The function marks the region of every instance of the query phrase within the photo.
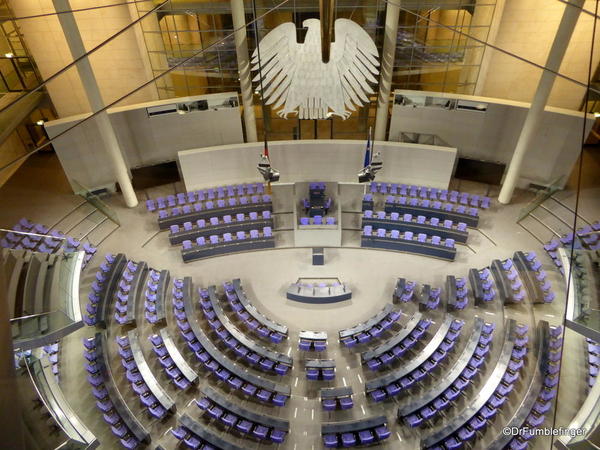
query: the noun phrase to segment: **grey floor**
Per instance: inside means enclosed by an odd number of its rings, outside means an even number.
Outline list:
[[[553,304],[532,306],[529,302],[505,307],[494,302],[479,309],[471,303],[467,309],[453,314],[465,320],[465,327],[458,345],[444,367],[451,366],[464,347],[475,314],[498,325],[487,366],[457,405],[432,426],[439,427],[469,404],[477,396],[478,388],[492,370],[499,355],[504,319],[513,318],[533,328],[538,319],[560,324],[564,313],[564,282],[544,252],[538,239],[547,240],[554,232],[565,233],[573,222],[574,192],[564,191],[554,194],[557,201],[549,200],[520,225],[515,222],[520,212],[534,196],[519,190],[512,205],[500,206],[496,201],[490,210],[482,212],[480,229],[471,231],[467,246],[459,246],[456,261],[451,262],[401,253],[361,249],[357,231],[343,231],[342,247],[325,249],[325,266],[312,266],[310,249],[293,247],[293,232],[276,230],[291,228],[290,214],[275,215],[277,249],[220,257],[184,264],[177,248],[168,246],[166,231],[158,233],[155,216],[146,211],[142,201],[136,209],[125,209],[119,196],[108,197],[107,204],[117,213],[121,226],[117,227],[76,196],[72,195],[56,163],[47,155],[42,155],[46,160],[30,159],[10,182],[0,189],[0,226],[9,227],[24,216],[100,245],[100,250],[82,276],[81,302],[84,309],[90,284],[104,253],[123,252],[134,261],[145,261],[153,268],[170,270],[172,277],[192,276],[196,287],[219,286],[226,280],[240,277],[249,298],[263,314],[290,327],[290,340],[278,346],[263,344],[294,357],[294,370],[284,377],[271,377],[260,371],[256,374],[292,385],[292,397],[285,408],[269,407],[240,396],[218,383],[200,367],[178,338],[178,344],[186,358],[201,376],[200,387],[207,383],[251,410],[291,420],[291,431],[282,449],[321,449],[320,424],[324,421],[338,421],[380,414],[387,415],[392,436],[381,448],[417,449],[420,434],[395,420],[396,407],[433,385],[444,376],[443,367],[420,386],[378,405],[364,397],[364,382],[374,375],[360,365],[359,351],[341,348],[336,339],[337,331],[369,318],[391,300],[396,277],[441,287],[447,275],[466,276],[468,269],[486,267],[492,260],[510,257],[515,250],[536,251],[542,261],[557,294]],[[61,386],[73,407],[102,442],[102,448],[120,447],[96,407],[84,372],[81,339],[94,333],[94,328],[86,327],[64,340],[61,352]],[[558,400],[557,425],[568,425],[587,394],[583,341],[572,333],[567,333],[561,383]],[[186,412],[229,440],[245,448],[276,447],[233,434],[202,417],[193,400],[200,395],[196,388],[181,393],[169,383],[152,353],[147,337],[158,329],[145,323],[141,307],[137,316],[144,353],[160,383],[176,401],[178,413]],[[285,289],[300,277],[335,277],[348,284],[354,293],[351,300],[331,305],[305,305],[286,300]],[[306,381],[302,361],[306,356],[297,350],[298,332],[305,329],[329,332],[328,352],[318,357],[335,359],[337,366],[336,380],[330,383]],[[114,337],[130,329],[111,323],[109,327],[111,361],[122,393],[132,409],[153,434],[153,446],[159,444],[172,449],[178,442],[168,431],[176,424],[175,416],[162,422],[150,419],[128,385],[115,348]],[[320,386],[353,386],[355,406],[351,411],[323,413],[316,394]],[[484,448],[510,418],[527,386],[533,361],[528,359],[521,383],[475,447]],[[585,189],[580,198],[580,215],[588,221],[599,218],[598,189]],[[454,187],[469,192],[496,195],[495,187],[453,180]],[[173,192],[182,186],[168,185],[137,192],[141,200]],[[344,213],[343,228],[358,228],[360,221],[359,213]],[[445,317],[442,310],[426,313],[434,322],[430,336]],[[173,336],[179,335],[170,310],[166,322]],[[534,448],[549,448],[551,442],[537,438]],[[406,304],[401,309],[409,316],[417,309],[415,304]],[[393,330],[365,347],[371,347],[392,336]],[[410,355],[392,366],[397,367],[411,359]],[[200,314],[198,318],[205,330],[210,330]],[[48,167],[55,167],[49,175]]]

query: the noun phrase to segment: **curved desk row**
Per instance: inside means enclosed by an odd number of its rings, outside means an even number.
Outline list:
[[[387,420],[385,416],[375,416],[362,419],[333,423],[322,423],[321,430],[325,447],[329,448],[340,447],[351,447],[357,445],[365,445],[385,440],[390,436],[390,432],[387,427]]]
[[[291,390],[290,386],[277,384],[249,372],[229,359],[211,342],[202,329],[195,318],[195,313],[191,296],[192,289],[191,282],[191,278],[187,277],[184,280],[184,309],[190,329],[198,342],[202,348],[196,352],[196,356],[200,358],[198,352],[205,351],[211,359],[215,361],[218,365],[243,382],[253,385],[255,388],[252,394],[246,392],[241,385],[236,388],[241,390],[248,395],[254,395],[259,394],[262,389],[276,395],[282,395],[287,400],[291,394]],[[270,396],[264,400],[265,401],[270,401]],[[209,360],[205,364],[210,364]],[[256,392],[258,388],[263,388]]]
[[[95,334],[94,341],[97,354],[101,355],[102,359],[99,363],[100,367],[99,373],[100,373],[104,386],[108,392],[108,396],[114,408],[129,430],[138,441],[145,443],[149,443],[151,439],[150,433],[145,428],[138,419],[136,415],[128,406],[118,389],[114,379],[114,376],[111,370],[107,348],[108,350],[106,332],[99,332]]]
[[[479,217],[450,210],[439,209],[432,207],[428,207],[417,205],[403,205],[396,203],[392,203],[386,202],[384,206],[385,213],[389,213],[396,212],[400,214],[404,214],[423,215],[427,217],[436,217],[442,220],[451,220],[454,222],[461,222],[465,223],[470,227],[477,228],[479,221]],[[373,205],[371,203],[371,207],[366,209],[373,209]],[[363,201],[363,211],[365,206]]]
[[[166,300],[168,287],[170,279],[170,272],[167,270],[161,270],[159,274],[159,278],[157,284],[156,299],[154,303],[155,307],[156,322],[158,322],[166,319]]]
[[[138,299],[143,297],[143,291],[145,290],[145,286],[144,282],[148,271],[148,267],[147,263],[142,261],[137,263],[137,268],[130,283],[131,287],[127,297],[127,309],[123,324],[131,324],[136,325],[136,308]]]
[[[232,412],[238,416],[264,426],[288,432],[290,428],[289,421],[282,419],[266,415],[256,413],[242,407],[236,402],[229,401],[218,392],[210,386],[207,386],[199,390],[214,403],[226,410]]]
[[[481,279],[479,271],[477,269],[471,268],[468,273],[468,278],[471,289],[472,294],[475,300],[475,305],[480,306],[484,301],[484,290]]]
[[[550,357],[550,328],[548,322],[540,320],[536,330],[536,345],[532,353],[536,361],[534,372],[530,383],[517,409],[510,420],[505,426],[511,429],[523,427],[534,406],[538,400],[541,392],[544,388],[544,378],[551,364]],[[493,441],[488,444],[488,450],[501,450],[505,448],[515,436],[510,434],[506,435],[501,432]]]
[[[218,224],[200,227],[201,226],[195,226],[188,230],[182,230],[175,233],[171,232],[169,235],[169,240],[172,245],[182,244],[186,240],[194,241],[199,237],[203,237],[207,238],[211,235],[215,234],[220,235],[227,233],[235,234],[239,231],[249,231],[253,229],[261,229],[265,227],[273,227],[273,219],[264,220],[266,219],[248,220],[245,215],[243,220],[239,221],[234,219],[228,223],[220,221]]]
[[[509,319],[505,325],[505,333],[504,340],[499,359],[493,371],[473,401],[458,414],[451,419],[440,429],[424,434],[421,438],[421,448],[428,448],[434,446],[440,442],[449,438],[467,424],[488,402],[497,390],[508,368],[515,346],[515,342],[517,338],[516,331],[517,324],[513,319]]]
[[[484,326],[484,321],[479,317],[475,317],[473,329],[466,345],[459,357],[452,367],[444,373],[444,377],[434,386],[423,394],[415,398],[409,403],[398,408],[398,419],[401,420],[405,417],[416,412],[430,404],[443,395],[446,390],[450,388],[461,375],[470,362],[478,345],[480,344],[480,339]]]
[[[376,401],[380,401],[390,396],[396,395],[401,391],[407,389],[417,381],[430,374],[454,347],[461,330],[463,322],[448,315],[436,333],[423,349],[412,359],[401,367],[387,374],[369,381],[365,385],[365,392],[370,395]],[[436,351],[441,356],[434,358]],[[430,368],[426,363],[431,361]]]
[[[263,236],[265,235],[254,238],[237,239],[229,241],[223,240],[216,244],[195,245],[188,249],[183,248],[181,252],[183,261],[188,262],[221,255],[273,248],[275,247],[274,236]]]
[[[364,234],[361,237],[361,247],[381,249],[404,252],[424,256],[434,257],[450,261],[454,261],[456,254],[456,248],[433,244],[430,242],[420,242],[413,239],[393,238],[389,236],[382,237],[375,234],[369,236]]]
[[[518,303],[521,301],[516,299],[514,293],[512,289],[510,280],[508,280],[506,272],[504,269],[501,261],[495,258],[490,266],[490,270],[492,274],[498,293],[504,304],[513,303]]]
[[[521,251],[516,251],[513,256],[513,262],[519,273],[519,275],[528,293],[529,298],[532,303],[544,303],[544,293],[539,282],[536,278],[536,270],[533,269],[531,263],[525,254]]]
[[[178,419],[179,424],[199,438],[202,442],[198,444],[195,448],[199,448],[202,443],[209,444],[204,448],[214,448],[224,450],[245,450],[243,448],[224,440],[215,434],[210,430],[186,414],[182,414]]]
[[[164,212],[163,217],[159,216],[158,221],[159,229],[163,230],[168,229],[172,225],[182,224],[185,222],[195,222],[200,219],[208,220],[212,217],[221,217],[225,215],[249,214],[251,212],[259,210],[262,211],[267,210],[272,212],[272,203],[270,199],[267,201],[259,201],[255,203],[239,204],[235,206],[231,206],[207,208],[202,206],[198,210],[194,204],[194,211],[175,215]]]
[[[240,279],[234,279],[232,282],[233,289],[239,301],[250,315],[261,324],[273,331],[281,334],[286,337],[288,336],[288,327],[278,323],[268,318],[258,311],[256,307],[249,301],[242,287]]]
[[[393,304],[387,303],[382,309],[382,310],[366,321],[357,324],[351,327],[337,331],[341,342],[344,339],[349,338],[356,335],[367,332],[376,325],[380,323],[394,311]]]
[[[391,351],[400,344],[419,327],[424,329],[428,328],[429,324],[431,323],[430,319],[424,319],[421,312],[415,312],[413,316],[408,321],[398,333],[388,340],[375,348],[361,353],[361,363],[365,364],[374,359],[379,358],[384,354]]]
[[[150,391],[156,398],[161,406],[166,410],[172,412],[176,411],[176,406],[174,401],[170,397],[158,382],[147,362],[143,354],[139,341],[138,331],[134,329],[128,332],[127,336],[128,338],[130,348],[137,368],[144,382],[148,387]]]
[[[113,263],[112,261],[109,271],[106,275],[106,280],[102,286],[102,290],[97,294],[100,298],[97,307],[96,323],[101,327],[106,328],[106,322],[108,314],[108,310],[115,296],[118,289],[118,284],[127,262],[127,258],[124,254],[120,253],[115,256]]]
[[[291,368],[293,364],[292,358],[284,354],[272,351],[267,348],[260,345],[250,339],[244,334],[233,324],[225,313],[216,294],[216,286],[208,286],[208,295],[209,309],[212,309],[225,330],[240,344],[252,352],[263,358],[269,359],[275,363],[281,363]],[[206,299],[201,299],[201,302],[206,301]],[[205,304],[201,305],[205,310]],[[219,329],[216,333],[219,334]]]
[[[402,232],[409,231],[417,234],[422,233],[429,235],[437,235],[444,239],[450,238],[460,243],[466,243],[468,238],[468,232],[459,230],[451,227],[450,228],[442,226],[442,224],[435,225],[430,220],[426,223],[419,223],[415,220],[407,221],[402,220],[402,216],[395,220],[390,217],[383,218],[378,218],[374,217],[370,218],[363,216],[362,221],[362,226],[370,225],[375,229],[382,228],[389,231],[396,229]]]
[[[159,335],[168,354],[185,379],[186,379],[193,384],[198,384],[199,380],[199,376],[191,367],[183,357],[169,332],[168,328],[164,327],[159,331]]]
[[[19,287],[22,275],[22,271],[25,265],[29,260],[30,254],[24,250],[16,250],[2,249],[4,254],[4,258],[11,274],[8,284],[7,295],[10,313],[12,318],[18,317],[22,316],[23,305],[19,293]]]
[[[317,304],[322,304],[333,303],[348,300],[352,297],[352,291],[343,284],[335,284],[328,286],[307,286],[299,283],[295,283],[290,285],[286,292],[286,298],[304,303]]]

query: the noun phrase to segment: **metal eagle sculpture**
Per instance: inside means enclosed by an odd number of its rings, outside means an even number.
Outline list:
[[[290,22],[277,26],[262,39],[252,58],[252,70],[258,72],[253,81],[260,81],[258,91],[265,90],[262,94],[264,103],[273,107],[281,117],[286,118],[291,114],[297,113],[299,119],[325,119],[334,115],[347,119],[357,107],[369,102],[368,95],[374,93],[371,84],[377,84],[379,54],[373,41],[366,31],[353,21],[346,19],[336,19],[335,24],[335,40],[331,44],[329,62],[323,63],[321,55],[321,44],[320,21],[316,19],[306,19],[302,24],[307,30],[304,43],[298,43],[296,39],[296,26]]]

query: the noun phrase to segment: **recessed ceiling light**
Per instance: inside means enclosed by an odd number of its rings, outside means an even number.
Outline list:
[[[14,54],[10,52],[9,53],[5,53],[4,56],[7,58],[13,58],[14,56]]]
[[[45,121],[41,119],[37,121],[36,120],[36,125],[41,126],[43,126],[45,122],[43,122]]]

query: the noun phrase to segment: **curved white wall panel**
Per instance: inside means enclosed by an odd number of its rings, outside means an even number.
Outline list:
[[[276,141],[269,144],[271,164],[281,172],[280,182],[319,181],[357,182],[357,173],[363,164],[366,141],[346,140],[298,140],[294,141]],[[263,149],[263,143],[249,143],[196,149],[178,152],[180,167],[187,190],[195,190],[203,187],[261,180],[256,168],[258,157]],[[425,185],[447,189],[457,156],[455,148],[415,144],[384,142],[377,141],[374,146],[376,151],[381,151],[385,166],[377,175],[378,181],[397,181],[409,184]]]

